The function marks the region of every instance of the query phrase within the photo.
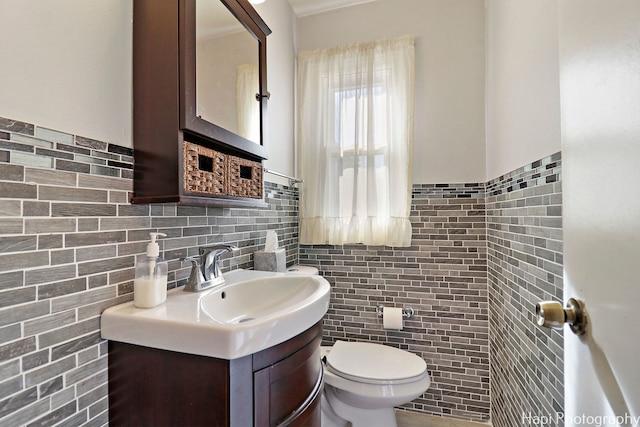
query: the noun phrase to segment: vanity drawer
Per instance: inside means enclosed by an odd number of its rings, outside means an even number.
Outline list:
[[[320,348],[321,335],[318,334],[308,343],[298,351],[286,358],[268,367],[262,369],[254,373],[255,426],[260,427],[285,425],[290,426],[320,426],[320,417],[319,404],[322,388],[322,372]]]

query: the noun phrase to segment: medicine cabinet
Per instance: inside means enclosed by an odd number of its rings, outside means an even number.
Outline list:
[[[264,144],[264,132],[268,95],[266,84],[266,36],[272,32],[247,0],[134,0],[133,45],[133,111],[134,189],[132,203],[158,203],[175,202],[180,204],[249,207],[264,207],[262,161],[267,158]]]

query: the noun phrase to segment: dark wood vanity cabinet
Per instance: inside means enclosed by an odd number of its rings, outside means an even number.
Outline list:
[[[226,207],[266,207],[262,189],[263,178],[262,161],[267,158],[263,140],[263,133],[268,93],[266,85],[266,37],[271,31],[247,0],[133,0],[133,115],[134,183],[132,203],[162,203],[173,202],[191,205],[210,205]],[[226,101],[198,88],[196,80],[196,23],[197,1],[204,6],[214,4],[222,9],[255,43],[252,50],[258,69],[258,80],[253,102],[259,103],[259,141],[249,140],[212,118],[203,119],[202,112],[198,110],[197,98],[210,97],[215,104],[229,111],[236,110],[236,100]],[[215,66],[223,67],[226,61],[216,60]],[[185,143],[193,147],[201,147],[200,151],[189,150]]]
[[[320,359],[321,321],[315,326],[285,342],[255,354],[234,360],[227,360],[155,349],[113,341],[109,341],[109,423],[110,427],[123,426],[149,427],[206,426],[236,427],[297,426],[320,427],[320,404],[322,388],[322,368]]]

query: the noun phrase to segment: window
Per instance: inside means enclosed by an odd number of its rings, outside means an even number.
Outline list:
[[[357,243],[396,246],[409,246],[411,239],[411,226],[409,220],[411,188],[411,161],[413,130],[413,37],[405,37],[395,40],[362,44],[301,54],[299,60],[299,116],[300,172],[305,183],[301,191],[301,244],[334,244]]]

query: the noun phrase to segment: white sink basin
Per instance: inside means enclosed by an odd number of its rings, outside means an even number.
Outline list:
[[[237,270],[224,274],[226,281],[224,285],[198,293],[183,292],[182,287],[169,292],[165,304],[149,309],[137,309],[131,302],[108,308],[101,316],[101,333],[103,338],[143,346],[186,353],[229,359],[239,358],[265,349],[290,339],[312,326],[322,318],[328,309],[330,285],[321,276],[308,276],[247,270]]]

